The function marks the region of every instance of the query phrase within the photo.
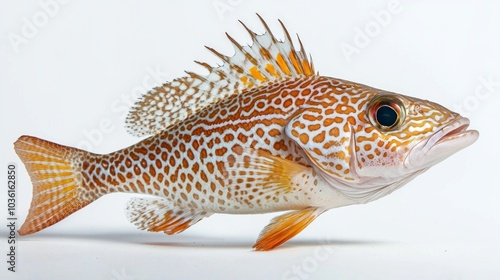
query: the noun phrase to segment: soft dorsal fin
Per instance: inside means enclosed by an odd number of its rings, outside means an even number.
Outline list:
[[[285,33],[285,41],[280,41],[276,39],[263,19],[258,15],[266,31],[263,35],[258,35],[242,24],[252,38],[252,44],[248,46],[242,46],[231,37],[227,35],[234,47],[236,53],[231,57],[223,55],[211,48],[206,47],[225,62],[222,66],[214,67],[202,62],[196,62],[208,70],[209,74],[205,76],[189,72],[187,77],[180,78],[153,89],[139,99],[129,113],[126,119],[126,126],[130,134],[138,136],[153,135],[181,121],[200,110],[232,95],[273,82],[284,80],[295,77],[315,75],[312,60],[308,58],[299,38],[300,50],[296,50],[289,34],[282,22],[280,21]]]

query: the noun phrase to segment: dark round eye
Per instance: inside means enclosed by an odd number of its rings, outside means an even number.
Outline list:
[[[377,121],[381,126],[390,127],[394,125],[398,122],[398,117],[399,119],[398,113],[391,107],[386,105],[382,105],[384,106],[379,107],[376,112],[376,119]]]
[[[368,112],[369,118],[373,125],[382,130],[387,131],[396,129],[403,122],[405,115],[404,105],[402,103],[396,96],[388,95],[381,95],[376,97],[372,100],[368,106]]]

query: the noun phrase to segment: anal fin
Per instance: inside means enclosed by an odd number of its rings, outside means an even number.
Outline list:
[[[210,216],[212,214],[198,209],[184,209],[173,206],[168,200],[160,198],[132,198],[127,204],[126,210],[129,221],[140,229],[155,232],[163,232],[170,235],[179,233],[206,217]]]
[[[311,223],[318,216],[326,210],[323,208],[309,207],[304,209],[290,212],[274,218],[262,231],[257,241],[252,247],[259,251],[266,251],[277,247],[284,243],[299,233]]]

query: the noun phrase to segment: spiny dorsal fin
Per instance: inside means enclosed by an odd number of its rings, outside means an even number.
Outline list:
[[[295,49],[290,36],[283,23],[279,21],[284,30],[286,40],[280,41],[276,39],[263,19],[258,15],[265,28],[265,33],[260,36],[242,24],[252,38],[252,46],[242,46],[231,37],[227,35],[234,47],[235,53],[232,57],[226,56],[209,47],[206,48],[223,60],[224,64],[218,67],[212,67],[206,63],[196,61],[210,72],[206,77],[187,71],[188,76],[174,80],[159,87],[153,89],[139,99],[129,113],[126,120],[126,126],[130,134],[138,136],[153,135],[181,121],[200,110],[232,95],[270,83],[295,77],[315,75],[312,60],[308,58],[299,38],[300,50]]]
[[[156,232],[163,232],[170,235],[182,232],[189,227],[202,219],[211,215],[211,213],[196,209],[183,209],[172,205],[168,200],[160,198],[132,198],[127,204],[126,210],[129,221],[135,225],[140,229]]]

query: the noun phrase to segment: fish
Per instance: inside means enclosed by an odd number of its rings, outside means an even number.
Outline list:
[[[470,120],[434,102],[370,87],[362,84],[321,75],[316,70],[299,37],[295,44],[284,24],[279,20],[284,36],[282,40],[275,37],[262,17],[257,15],[265,30],[263,34],[257,34],[240,21],[252,40],[251,44],[243,46],[226,33],[236,53],[229,57],[207,46],[209,51],[223,61],[222,65],[212,66],[204,62],[194,61],[209,72],[205,75],[189,72],[183,77],[175,79],[151,90],[139,98],[126,117],[125,126],[128,132],[143,139],[135,144],[107,154],[97,154],[26,135],[20,137],[14,144],[14,148],[29,174],[33,187],[33,195],[27,218],[17,233],[21,235],[32,234],[53,225],[105,195],[113,193],[141,194],[126,202],[127,219],[139,229],[171,235],[179,233],[213,214],[253,214],[284,212],[273,219],[261,232],[253,247],[256,251],[266,251],[278,247],[299,233],[323,213],[333,208],[368,203],[390,194],[441,161],[474,143],[479,138],[478,130],[468,130]]]

